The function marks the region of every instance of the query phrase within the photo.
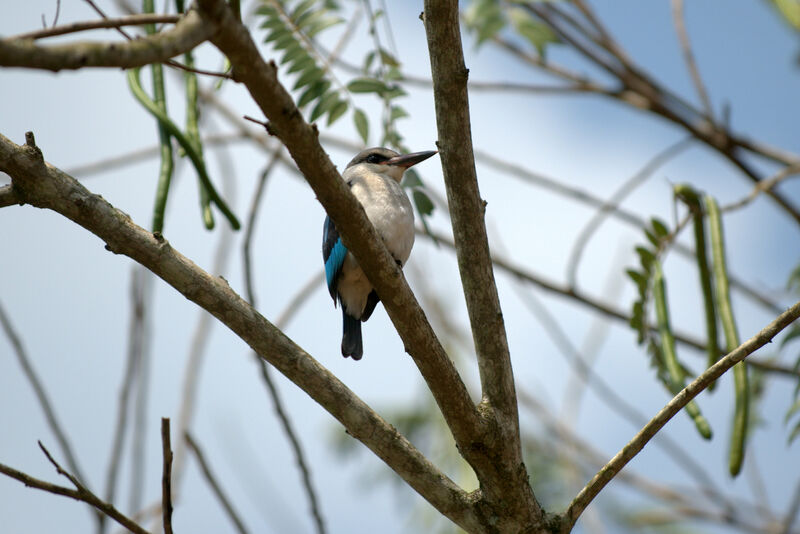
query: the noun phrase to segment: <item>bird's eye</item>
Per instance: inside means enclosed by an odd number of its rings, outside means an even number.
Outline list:
[[[370,154],[366,159],[367,162],[373,164],[378,164],[382,163],[385,159],[385,158],[377,154]]]

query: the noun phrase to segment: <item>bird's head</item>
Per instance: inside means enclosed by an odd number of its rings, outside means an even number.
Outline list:
[[[399,183],[402,179],[404,171],[418,163],[427,159],[437,153],[437,151],[426,151],[407,154],[402,155],[390,149],[381,147],[375,147],[363,150],[356,155],[347,165],[346,170],[354,167],[361,166],[368,171],[386,175],[394,179]]]

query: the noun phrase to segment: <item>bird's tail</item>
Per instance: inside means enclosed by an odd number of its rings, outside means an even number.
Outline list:
[[[351,357],[355,360],[360,360],[363,355],[363,350],[361,326],[361,321],[349,315],[345,310],[345,306],[342,304],[343,322],[343,335],[341,347],[343,357]]]

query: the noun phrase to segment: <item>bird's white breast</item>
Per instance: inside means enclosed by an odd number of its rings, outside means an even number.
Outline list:
[[[364,208],[367,216],[383,239],[387,247],[394,257],[403,264],[407,261],[414,243],[414,220],[413,209],[409,200],[400,184],[390,177],[375,173],[359,173],[351,180],[351,190]]]

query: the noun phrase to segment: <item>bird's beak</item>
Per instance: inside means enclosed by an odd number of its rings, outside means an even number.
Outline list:
[[[384,162],[384,164],[408,168],[431,157],[439,151],[424,151],[396,156]]]

